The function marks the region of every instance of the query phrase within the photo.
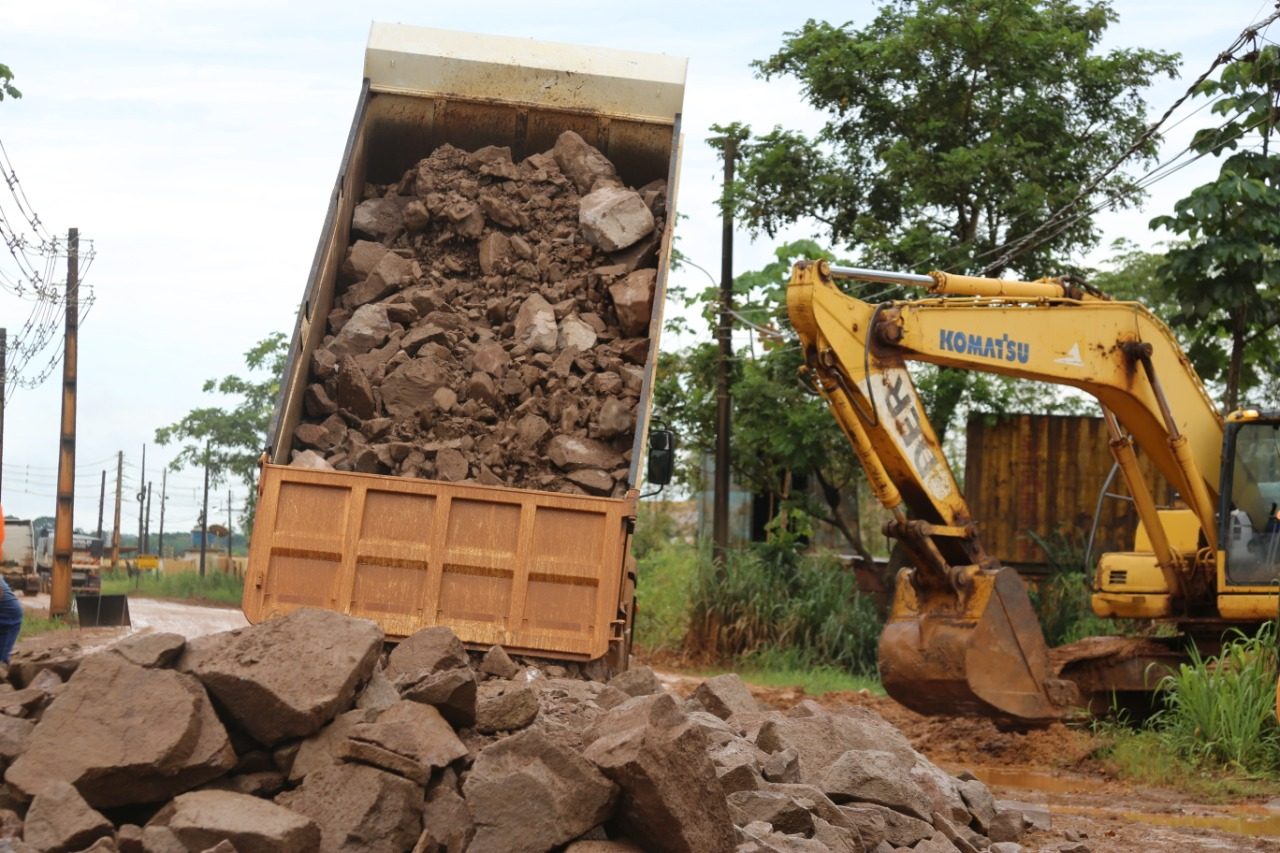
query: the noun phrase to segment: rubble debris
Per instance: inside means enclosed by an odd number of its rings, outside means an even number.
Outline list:
[[[865,709],[830,710],[808,700],[786,712],[761,710],[737,676],[718,676],[680,704],[646,667],[625,672],[606,683],[587,681],[593,666],[515,659],[500,647],[468,651],[447,628],[429,628],[405,640],[382,661],[383,638],[370,623],[338,614],[302,610],[249,628],[194,640],[184,646],[164,637],[140,638],[74,660],[67,684],[51,669],[30,674],[29,690],[59,694],[49,706],[33,705],[31,718],[0,718],[0,756],[9,760],[0,838],[26,833],[14,850],[192,851],[546,851],[883,851],[907,848],[920,852],[1014,849],[1024,832],[1044,824],[1032,806],[995,800],[980,781],[949,776],[915,752],[896,729]],[[278,717],[273,723],[250,718],[253,713]],[[110,821],[147,819],[147,826]]]
[[[624,495],[630,454],[655,302],[658,249],[667,218],[665,181],[657,181],[638,189],[626,188],[608,157],[570,130],[550,150],[514,163],[508,149],[492,146],[469,152],[444,144],[416,163],[396,183],[369,185],[352,215],[351,236],[323,340],[310,359],[301,423],[294,429],[292,465],[614,497]]]

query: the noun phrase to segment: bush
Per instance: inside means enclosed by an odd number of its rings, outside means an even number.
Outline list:
[[[1280,728],[1276,720],[1277,651],[1275,622],[1267,622],[1251,638],[1236,629],[1218,657],[1204,658],[1192,647],[1190,663],[1180,665],[1178,672],[1164,677],[1157,687],[1162,706],[1149,723],[1165,744],[1196,767],[1226,767],[1253,775],[1274,775],[1280,766]]]
[[[1113,620],[1103,619],[1093,614],[1090,603],[1091,593],[1090,576],[1084,565],[1085,547],[1080,530],[1060,529],[1046,538],[1029,531],[1027,535],[1045,552],[1048,560],[1048,576],[1027,591],[1039,619],[1047,644],[1051,647],[1073,642],[1086,637],[1112,635],[1122,632],[1123,628]]]
[[[662,547],[635,548],[637,563],[637,610],[633,636],[636,646],[652,651],[678,651],[683,646],[689,623],[691,595],[696,575],[699,556],[697,547],[680,542],[670,542]]]
[[[785,540],[759,544],[731,553],[722,572],[705,555],[699,560],[692,595],[691,641],[702,656],[717,659],[735,659],[761,655],[771,650],[787,650],[792,659],[807,666],[832,665],[856,674],[874,675],[881,622],[873,602],[858,592],[854,576],[833,557],[805,555]]]

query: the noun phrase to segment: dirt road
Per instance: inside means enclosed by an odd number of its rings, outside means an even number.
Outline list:
[[[1099,744],[1088,731],[1059,725],[1024,733],[1000,732],[991,722],[965,718],[925,718],[887,698],[858,693],[834,693],[819,698],[819,702],[830,707],[853,705],[872,708],[906,734],[916,748],[937,764],[956,774],[966,769],[987,783],[997,798],[1028,805],[1048,822],[1048,830],[1030,833],[1022,842],[1026,851],[1055,851],[1076,841],[1095,853],[1129,853],[1201,851],[1280,851],[1280,785],[1273,797],[1223,805],[1200,802],[1178,791],[1131,785],[1108,777],[1095,756]],[[782,710],[806,699],[802,690],[751,687],[760,703]],[[671,691],[688,697],[702,679],[664,671],[659,677]]]

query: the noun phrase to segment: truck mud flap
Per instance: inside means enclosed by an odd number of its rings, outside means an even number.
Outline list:
[[[80,593],[75,595],[75,606],[80,627],[102,627],[131,626],[127,595],[123,594],[90,594]]]

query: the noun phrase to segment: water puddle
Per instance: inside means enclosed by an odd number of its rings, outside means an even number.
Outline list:
[[[1149,812],[1052,802],[1042,804],[1049,813],[1108,818],[1165,827],[1210,829],[1248,836],[1267,837],[1280,837],[1280,814],[1255,805],[1239,806],[1230,811],[1211,814],[1181,814],[1166,812]],[[1114,793],[1104,780],[1089,777],[1053,773],[1032,768],[979,766],[967,768],[987,785],[1045,792],[1049,794]]]
[[[1280,815],[1263,816],[1226,814],[1202,815],[1185,815],[1165,813],[1138,812],[1081,806],[1051,804],[1050,813],[1067,814],[1092,817],[1109,817],[1152,825],[1185,828],[1213,829],[1241,835],[1267,837],[1280,836]]]

